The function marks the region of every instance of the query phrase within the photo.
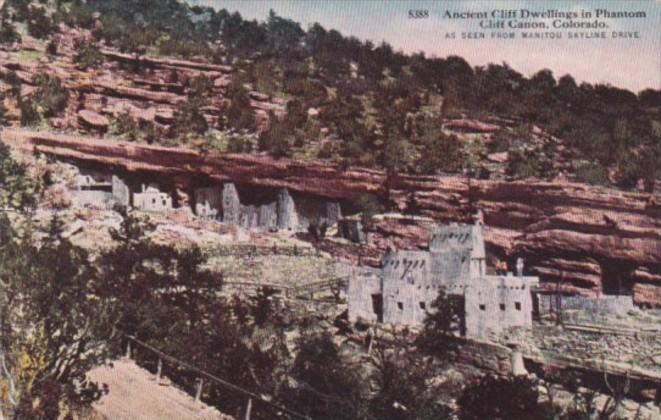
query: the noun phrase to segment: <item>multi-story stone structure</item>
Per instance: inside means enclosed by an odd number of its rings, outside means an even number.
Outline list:
[[[411,251],[389,251],[384,256],[380,272],[367,275],[362,273],[350,279],[349,290],[349,317],[351,321],[379,322],[417,326],[421,325],[442,288],[447,294],[462,296],[464,300],[466,336],[483,336],[490,330],[497,330],[509,326],[524,326],[532,324],[532,299],[529,288],[538,281],[536,277],[486,276],[486,257],[481,223],[474,225],[435,226],[430,233],[429,250]]]
[[[133,206],[137,209],[149,212],[166,212],[173,209],[172,196],[166,192],[162,192],[156,184],[150,184],[146,186],[143,184],[140,192],[133,195]]]
[[[127,206],[129,201],[130,193],[128,187],[121,178],[113,174],[107,174],[90,170],[80,170],[78,174],[75,178],[73,191],[71,191],[73,204],[77,206],[84,207],[111,208],[116,204]]]

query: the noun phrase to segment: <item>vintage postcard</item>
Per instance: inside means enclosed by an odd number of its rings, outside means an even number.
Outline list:
[[[298,0],[0,0],[0,420],[161,420],[452,420],[661,420],[661,1],[589,0]]]

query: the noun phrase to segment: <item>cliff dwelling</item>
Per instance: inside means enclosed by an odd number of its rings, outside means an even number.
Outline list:
[[[475,337],[486,336],[489,332],[500,331],[509,327],[531,327],[533,307],[532,288],[538,284],[538,277],[522,276],[522,267],[517,276],[495,276],[486,274],[486,261],[482,226],[479,222],[473,225],[434,226],[430,232],[429,249],[420,251],[400,250],[388,252],[383,256],[381,270],[362,270],[350,279],[348,292],[349,318],[351,322],[362,321],[370,323],[379,322],[420,327],[424,321],[441,289],[456,298],[463,298],[464,315],[463,319],[464,335]]]
[[[342,218],[342,207],[338,201],[323,200],[292,192],[285,188],[266,188],[231,182],[215,183],[209,180],[197,179],[193,180],[192,194],[193,200],[181,200],[175,187],[175,179],[170,177],[161,177],[157,180],[148,173],[136,173],[124,171],[110,172],[99,169],[90,169],[85,166],[71,165],[72,170],[77,173],[72,188],[73,204],[82,207],[87,206],[110,209],[115,205],[131,206],[140,211],[165,213],[171,210],[188,206],[199,217],[251,229],[279,230],[297,232],[306,230],[311,223],[332,225]]]

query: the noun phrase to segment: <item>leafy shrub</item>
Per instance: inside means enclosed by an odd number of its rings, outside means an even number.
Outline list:
[[[361,213],[361,222],[364,227],[368,227],[372,224],[374,216],[381,213],[385,210],[385,207],[380,199],[374,194],[367,193],[361,195],[356,202],[357,207]]]
[[[21,41],[21,37],[13,24],[7,20],[3,19],[0,23],[0,43],[7,44],[17,43]]]
[[[246,89],[241,85],[237,83],[231,83],[227,89],[227,95],[231,102],[227,112],[227,118],[229,125],[237,129],[254,129],[256,126],[256,122],[255,118]]]
[[[198,103],[189,99],[178,107],[174,114],[174,120],[171,127],[171,132],[174,137],[182,139],[187,137],[192,134],[200,135],[206,132],[209,127],[207,122],[200,110]]]
[[[35,106],[42,116],[49,118],[57,115],[66,107],[69,96],[68,92],[64,87],[60,79],[56,76],[50,75],[46,73],[38,73],[33,80],[37,87],[32,99]]]
[[[169,56],[178,56],[184,58],[189,58],[195,56],[209,57],[212,51],[206,43],[195,41],[187,41],[170,38],[159,43],[158,48],[159,54]]]
[[[57,27],[54,23],[51,18],[47,16],[45,8],[40,7],[31,7],[27,24],[28,33],[34,37],[40,39],[44,39],[57,30]]]
[[[54,56],[57,55],[57,44],[53,41],[51,41],[47,44],[46,49],[46,54],[50,56]]]
[[[88,40],[80,40],[75,43],[76,53],[74,57],[74,61],[79,69],[83,70],[100,65],[104,61],[104,57],[96,44]]]
[[[87,4],[80,2],[72,2],[72,3],[67,10],[58,9],[53,16],[56,21],[60,20],[72,27],[83,27],[81,28],[91,29],[94,21],[93,16],[94,10]]]
[[[459,347],[455,337],[462,331],[461,319],[463,314],[463,302],[455,296],[446,294],[445,290],[440,290],[437,297],[432,303],[431,310],[425,318],[423,332],[419,336],[417,341],[420,348],[433,353],[440,353],[446,355],[455,350]]]
[[[159,136],[158,130],[153,122],[146,121],[140,122],[136,121],[127,110],[118,116],[111,124],[109,131],[110,135],[116,135],[124,138],[130,141],[143,141],[151,144],[157,141]]]
[[[557,173],[547,151],[541,145],[523,140],[513,144],[509,151],[508,168],[507,166],[506,173],[516,179],[536,178],[547,179],[553,178]]]
[[[659,175],[658,163],[659,155],[654,148],[653,150],[646,148],[642,150],[632,151],[630,150],[621,156],[618,162],[618,169],[617,184],[621,187],[629,189],[636,187],[639,180],[642,180],[646,191],[651,192],[653,188],[654,181]]]
[[[239,136],[240,137],[231,137],[228,142],[227,147],[227,153],[248,153],[252,151],[253,147],[253,143],[248,138]]]
[[[267,151],[276,157],[290,157],[293,152],[293,148],[296,142],[294,130],[286,121],[281,121],[272,113],[269,114],[269,129],[259,135],[258,143],[260,150]]]
[[[5,144],[0,142],[0,208],[12,208],[22,210],[26,210],[35,206],[37,197],[41,186],[29,175],[26,166],[18,162],[12,158],[10,148]]]
[[[608,169],[599,163],[597,162],[580,163],[575,169],[576,181],[583,182],[594,185],[607,185],[609,182]]]
[[[541,420],[546,418],[546,410],[539,402],[539,393],[536,383],[526,377],[507,377],[503,378],[487,375],[477,382],[466,387],[462,395],[457,402],[461,420],[503,419],[514,420]]]
[[[10,71],[6,73],[4,77],[4,81],[10,86],[9,93],[12,96],[16,98],[20,97],[22,83],[18,75],[14,70],[10,70]]]
[[[442,172],[451,173],[458,172],[463,166],[463,161],[462,144],[456,135],[447,135],[439,131],[427,133],[419,140],[422,144],[423,150],[417,163],[419,170],[423,173],[435,173]]]

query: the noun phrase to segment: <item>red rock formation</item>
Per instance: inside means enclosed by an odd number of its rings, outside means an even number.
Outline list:
[[[390,198],[401,211],[413,200],[420,213],[441,222],[466,222],[477,208],[484,212],[486,248],[492,254],[511,263],[518,256],[525,257],[527,271],[540,275],[546,284],[554,285],[560,280],[564,289],[601,294],[605,282],[613,281],[612,276],[624,276],[624,282],[634,294],[636,303],[661,306],[661,208],[648,194],[627,192],[580,184],[531,181],[470,181],[459,177],[407,176],[390,178]],[[2,135],[4,141],[26,150],[35,150],[58,157],[120,167],[128,171],[144,171],[175,177],[180,201],[188,202],[189,187],[186,180],[201,176],[218,182],[229,181],[264,187],[283,188],[328,199],[353,201],[365,193],[384,194],[385,177],[382,172],[359,168],[344,169],[319,162],[301,162],[264,156],[203,153],[188,149],[163,147],[12,129],[5,129]],[[403,248],[425,246],[426,229],[386,219],[376,225],[372,249],[360,251],[375,264],[383,248],[390,244]],[[338,253],[345,252],[335,245],[326,244]],[[345,249],[356,256],[355,247]]]
[[[80,110],[78,114],[79,121],[85,126],[105,131],[109,124],[109,120],[104,116],[92,111],[86,110]]]
[[[474,133],[492,133],[498,131],[501,127],[498,125],[490,124],[475,120],[465,119],[457,119],[455,120],[449,120],[443,123],[443,128],[446,128],[454,130],[459,131]]]
[[[91,111],[103,117],[115,117],[127,110],[133,118],[145,121],[154,121],[166,125],[171,124],[174,112],[186,98],[190,81],[201,74],[213,80],[210,105],[201,110],[206,120],[214,126],[222,120],[228,101],[223,94],[231,81],[233,67],[200,61],[127,54],[103,47],[102,52],[106,59],[98,68],[82,70],[73,65],[76,40],[92,38],[89,31],[69,28],[61,24],[60,31],[56,36],[58,47],[58,56],[37,62],[21,61],[11,54],[0,54],[0,77],[14,70],[23,84],[23,95],[28,95],[34,90],[34,75],[43,72],[60,77],[65,88],[72,93],[70,110],[52,121],[59,129],[86,129],[90,127],[90,119],[80,115],[79,111],[84,112]],[[269,126],[268,112],[273,111],[280,117],[284,115],[286,105],[259,92],[250,92],[252,106],[261,132]],[[126,71],[126,65],[140,67],[140,72]]]

